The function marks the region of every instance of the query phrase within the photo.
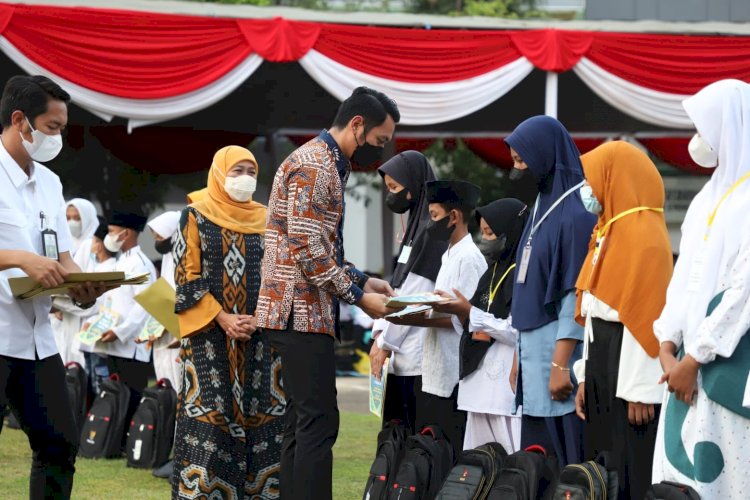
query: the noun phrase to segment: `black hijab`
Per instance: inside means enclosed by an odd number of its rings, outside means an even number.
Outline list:
[[[447,250],[447,242],[436,241],[428,236],[426,228],[430,218],[427,199],[425,195],[425,183],[436,179],[431,166],[425,157],[421,153],[414,151],[405,151],[395,156],[382,165],[378,170],[382,178],[387,174],[411,193],[411,206],[403,240],[399,249],[399,256],[404,246],[410,245],[412,249],[407,263],[397,263],[390,281],[392,288],[399,288],[411,271],[434,282],[441,267],[442,254]]]
[[[494,300],[488,309],[490,289],[494,289],[508,270],[514,263],[521,237],[529,215],[529,211],[524,203],[517,199],[505,198],[491,203],[476,210],[477,219],[483,218],[498,238],[506,235],[506,246],[497,262],[491,263],[480,279],[475,293],[470,302],[475,307],[491,313],[496,317],[504,319],[508,317],[511,307],[515,270],[510,271],[501,285]],[[461,341],[460,378],[464,378],[476,370],[487,351],[494,341],[492,338],[489,342],[473,340],[470,332],[465,328]]]

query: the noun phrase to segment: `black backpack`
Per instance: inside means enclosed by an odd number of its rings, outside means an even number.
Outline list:
[[[155,387],[145,389],[139,405],[133,415],[127,435],[126,447],[127,463],[128,467],[143,468],[153,468],[161,466],[168,461],[173,443],[175,427],[177,396],[168,379],[159,379]]]
[[[389,500],[431,500],[435,498],[454,462],[453,449],[447,440],[445,434],[439,427],[430,425],[424,427],[420,433],[407,438],[405,454],[389,492]]]
[[[580,464],[569,464],[562,471],[555,492],[554,500],[616,500],[618,496],[618,479],[617,472],[608,470],[606,455],[600,454],[596,459]]]
[[[405,451],[405,445],[409,432],[407,428],[398,420],[392,420],[379,432],[378,437],[376,455],[371,467],[362,500],[387,500],[389,488],[392,484]]]
[[[504,464],[487,497],[488,500],[528,500],[545,499],[551,497],[556,477],[557,466],[555,460],[547,456],[547,452],[543,447],[534,445],[529,447],[524,450],[520,450],[506,457]]]
[[[646,491],[645,500],[700,500],[700,497],[696,491],[689,486],[673,482],[663,481],[660,483],[654,484]]]
[[[66,386],[74,415],[76,427],[79,437],[81,432],[86,414],[87,398],[87,376],[85,371],[79,363],[75,362],[70,362],[65,365],[66,371]]]
[[[461,454],[456,465],[452,468],[436,498],[442,500],[483,500],[487,498],[491,489],[503,466],[507,453],[499,443],[488,443],[471,450],[464,450]]]
[[[117,374],[114,374],[102,382],[100,393],[93,403],[84,422],[79,445],[79,455],[86,458],[110,458],[120,456],[122,440],[130,398],[130,389],[121,382]]]

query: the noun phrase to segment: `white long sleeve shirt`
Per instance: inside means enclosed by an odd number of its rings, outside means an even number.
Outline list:
[[[375,341],[380,348],[393,351],[389,365],[389,373],[399,376],[417,376],[422,374],[422,363],[424,339],[428,328],[413,326],[397,325],[382,319],[377,321],[373,327],[373,332],[382,331]],[[410,272],[401,286],[396,291],[397,295],[407,295],[435,291],[435,282],[424,277]]]
[[[506,319],[496,318],[493,314],[481,310],[476,307],[472,307],[469,318],[469,332],[484,332],[496,341],[488,349],[476,370],[460,381],[458,396],[458,408],[470,412],[510,416],[514,414],[515,400],[515,395],[510,385],[509,379],[518,340],[518,331],[511,327],[511,318]]]
[[[66,206],[63,196],[61,183],[57,175],[41,164],[33,163],[28,176],[0,143],[0,250],[23,251],[43,255],[40,214],[44,214],[47,228],[57,231],[58,253],[71,252],[72,242],[66,219]],[[46,296],[23,301],[17,300],[12,294],[8,279],[14,277],[22,277],[26,275],[20,268],[11,268],[0,272],[0,355],[27,360],[42,359],[58,354],[58,350],[48,316],[51,308],[51,299]]]
[[[118,336],[115,341],[107,343],[97,342],[94,346],[95,353],[148,362],[150,358],[150,352],[145,348],[145,344],[136,344],[134,341],[143,329],[149,314],[133,299],[136,295],[144,290],[156,280],[156,272],[154,266],[145,254],[136,246],[118,256],[115,266],[115,271],[122,271],[128,276],[148,272],[151,276],[147,283],[140,285],[133,285],[122,286],[110,291],[103,295],[104,300],[111,299],[111,308],[119,315],[117,323],[111,330]]]
[[[658,358],[651,358],[637,341],[627,327],[623,326],[623,338],[621,348],[616,397],[629,402],[649,404],[659,404],[663,401],[664,385],[657,384],[663,372]],[[584,356],[574,364],[575,377],[580,381],[584,381],[585,363],[588,356],[588,342],[595,342],[592,318],[596,318],[611,322],[620,322],[618,312],[588,292],[583,293],[581,312],[586,319],[584,331]]]
[[[429,328],[424,341],[422,368],[422,391],[441,397],[449,397],[459,381],[459,354],[460,338],[464,329],[455,325],[451,328]],[[487,268],[486,260],[472,240],[471,235],[467,235],[443,254],[441,268],[436,279],[435,288],[453,294],[453,287],[466,297],[473,297],[480,278]],[[433,311],[430,317],[435,318],[448,316]]]

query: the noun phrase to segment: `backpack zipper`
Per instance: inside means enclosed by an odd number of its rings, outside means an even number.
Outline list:
[[[568,466],[570,467],[582,470],[586,476],[588,480],[589,484],[589,489],[590,493],[589,500],[596,500],[594,496],[594,486],[593,477],[590,473],[587,468],[580,464],[572,464]]]
[[[589,463],[592,463],[594,467],[593,467],[595,472],[599,478],[600,481],[602,485],[603,496],[603,500],[607,500],[607,483],[602,476],[598,466],[596,462],[592,461]]]
[[[474,452],[484,453],[490,457],[493,465],[491,475],[489,481],[486,483],[492,485],[494,481],[495,471],[495,462],[496,462],[494,454],[484,450],[476,449],[475,448]],[[486,481],[482,481],[479,486],[477,494],[472,500],[482,500],[487,498],[488,493],[482,496],[482,490]]]

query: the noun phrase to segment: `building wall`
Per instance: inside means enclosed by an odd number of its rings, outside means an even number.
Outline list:
[[[587,0],[585,11],[585,18],[591,20],[653,20],[691,22],[714,21],[745,22],[750,21],[750,1],[746,0]]]

